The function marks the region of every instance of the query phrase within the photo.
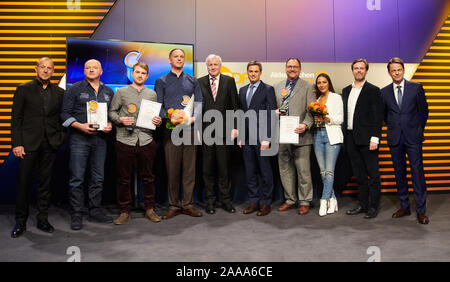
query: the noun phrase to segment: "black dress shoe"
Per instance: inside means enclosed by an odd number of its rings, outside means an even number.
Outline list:
[[[370,208],[364,217],[365,219],[369,219],[374,218],[377,216],[378,212],[376,209],[372,208]]]
[[[81,214],[80,216],[76,215],[72,215],[71,220],[71,229],[74,230],[81,230],[83,227],[82,218]]]
[[[37,228],[45,232],[49,233],[53,233],[54,231],[54,227],[46,220],[38,220],[37,224]]]
[[[233,208],[232,204],[224,204],[223,207],[224,210],[230,213],[235,213],[236,211],[234,207]]]
[[[102,212],[95,214],[88,217],[88,221],[96,223],[112,223],[113,221],[113,219],[109,216],[106,215]]]
[[[354,215],[362,213],[367,213],[367,210],[362,208],[363,207],[359,206],[355,208],[346,212],[347,215]]]
[[[215,214],[215,209],[213,205],[207,205],[205,209],[206,213],[209,214]]]
[[[25,233],[26,229],[26,225],[22,225],[16,224],[11,233],[11,237],[13,238],[17,238],[21,236]]]

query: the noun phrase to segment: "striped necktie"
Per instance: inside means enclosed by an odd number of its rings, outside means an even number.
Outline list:
[[[214,101],[216,101],[217,90],[215,82],[216,78],[215,77],[211,77],[211,88]]]

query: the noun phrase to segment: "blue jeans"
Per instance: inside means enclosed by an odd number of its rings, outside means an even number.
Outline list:
[[[84,184],[86,168],[89,166],[90,170],[90,177],[88,185],[89,209],[89,213],[92,217],[100,212],[104,177],[104,169],[106,154],[106,150],[107,146],[106,141],[101,135],[89,135],[76,132],[72,132],[70,136],[70,178],[69,182],[70,192],[70,201],[72,208],[72,213],[81,216],[84,205]]]
[[[323,191],[321,199],[327,200],[335,196],[333,187],[334,179],[334,173],[336,161],[342,144],[330,145],[327,133],[325,128],[318,128],[314,133],[314,149],[316,157],[318,163],[323,184]]]

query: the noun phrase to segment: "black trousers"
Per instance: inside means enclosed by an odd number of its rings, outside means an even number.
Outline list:
[[[203,144],[202,148],[203,164],[203,174],[204,186],[206,194],[206,200],[208,205],[213,205],[217,198],[215,191],[215,184],[217,179],[217,184],[220,195],[221,202],[224,204],[230,204],[232,200],[229,177],[229,146],[225,145],[211,145],[211,146]]]
[[[373,208],[378,210],[379,206],[381,190],[381,184],[379,168],[379,161],[378,156],[379,150],[369,151],[369,145],[364,145],[362,146],[355,144],[352,131],[348,131],[346,142],[346,147],[355,178],[357,182],[359,191],[359,198],[360,206],[364,209]]]
[[[53,149],[45,139],[36,151],[25,151],[26,154],[20,162],[19,166],[17,192],[16,205],[15,212],[16,224],[23,225],[25,224],[29,215],[29,204],[33,181],[37,173],[38,179],[38,191],[37,205],[38,211],[37,220],[47,220],[48,216],[48,211],[51,199],[51,182],[53,166],[56,155],[56,150]]]

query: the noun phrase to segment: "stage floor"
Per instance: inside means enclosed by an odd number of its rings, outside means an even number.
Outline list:
[[[246,203],[236,204],[237,214],[230,214],[217,207],[215,215],[205,215],[199,219],[183,215],[155,224],[143,218],[134,218],[128,224],[121,226],[94,224],[84,220],[84,229],[80,231],[71,231],[69,224],[69,215],[66,209],[52,207],[49,220],[56,229],[54,234],[46,234],[36,228],[35,212],[34,208],[27,225],[27,231],[22,237],[13,239],[9,236],[14,224],[13,206],[0,206],[0,261],[48,261],[63,262],[72,257],[71,252],[67,253],[69,247],[76,246],[80,251],[81,261],[152,261],[156,262],[191,261],[259,262],[345,261],[363,262],[374,258],[383,261],[450,261],[450,194],[431,194],[428,198],[428,215],[430,219],[430,225],[419,225],[414,212],[411,216],[392,220],[391,215],[399,207],[396,195],[382,195],[380,212],[377,218],[368,220],[361,215],[351,216],[345,215],[345,211],[354,207],[357,202],[355,197],[345,197],[339,200],[339,213],[320,218],[317,205],[308,215],[299,216],[296,209],[283,212],[275,211],[282,203],[274,203],[272,213],[264,217],[242,214],[242,210],[246,207]],[[159,209],[157,213],[162,214],[165,210]]]

